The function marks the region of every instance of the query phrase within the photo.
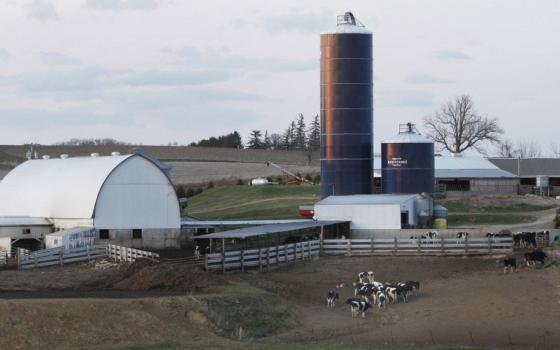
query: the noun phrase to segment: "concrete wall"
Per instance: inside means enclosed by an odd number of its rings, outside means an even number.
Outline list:
[[[490,195],[500,194],[511,195],[517,195],[520,182],[520,179],[470,179],[470,191],[447,191],[446,194],[449,197],[464,197],[489,194]]]
[[[186,234],[181,234],[181,229],[142,229],[142,239],[132,239],[132,229],[121,229],[109,230],[109,239],[99,239],[99,229],[97,229],[97,237],[96,242],[102,243],[107,242],[128,247],[151,250],[160,249],[173,249],[180,248],[188,238],[185,238]]]
[[[319,220],[332,220],[351,221],[350,229],[377,229],[381,228],[396,229],[401,229],[401,206],[398,204],[380,204],[374,205],[358,204],[356,205],[314,205],[315,215],[313,216]],[[412,204],[412,208],[414,204],[412,200]]]

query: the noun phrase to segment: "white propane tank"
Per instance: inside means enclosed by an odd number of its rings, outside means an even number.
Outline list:
[[[264,178],[256,178],[251,180],[251,185],[255,186],[256,185],[265,185],[269,184],[269,183],[268,179]]]

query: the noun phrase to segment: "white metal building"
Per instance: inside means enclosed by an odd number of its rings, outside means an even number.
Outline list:
[[[418,224],[418,220],[417,209],[415,204],[419,196],[415,194],[394,195],[388,194],[383,194],[379,195],[359,195],[337,196],[330,196],[316,203],[314,207],[314,219],[330,221],[328,220],[350,221],[350,230],[395,229],[401,229],[403,225],[407,225],[414,226]]]
[[[129,246],[159,248],[176,246],[180,232],[180,214],[178,200],[173,186],[169,178],[155,162],[141,154],[102,156],[94,154],[90,157],[84,157],[30,160],[23,163],[7,174],[0,183],[0,216],[44,218],[52,224],[55,231],[78,227],[95,227],[99,239],[109,239]]]

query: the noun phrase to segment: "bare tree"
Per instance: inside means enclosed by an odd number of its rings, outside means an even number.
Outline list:
[[[502,141],[501,141],[498,146],[498,155],[499,157],[512,158],[516,157],[516,152],[515,147],[512,141],[507,139]]]
[[[428,116],[424,118],[424,124],[427,130],[427,134],[437,143],[441,145],[441,150],[445,149],[454,154],[459,154],[471,148],[476,150],[481,153],[485,153],[482,146],[486,142],[497,143],[500,141],[499,136],[504,132],[498,124],[497,118],[490,118],[481,116],[475,111],[473,102],[469,95],[461,95],[442,106],[441,110],[437,112],[432,116]]]
[[[530,141],[523,140],[525,141],[519,141],[516,143],[516,147],[515,152],[516,156],[520,158],[536,158],[541,156],[541,152],[539,144],[532,140]]]
[[[552,156],[552,157],[556,158],[560,158],[560,143],[554,143],[554,142],[550,144],[550,152]]]

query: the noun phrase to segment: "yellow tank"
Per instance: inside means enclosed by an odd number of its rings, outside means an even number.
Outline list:
[[[447,219],[445,218],[438,218],[434,219],[434,228],[437,229],[447,229],[448,227]]]

